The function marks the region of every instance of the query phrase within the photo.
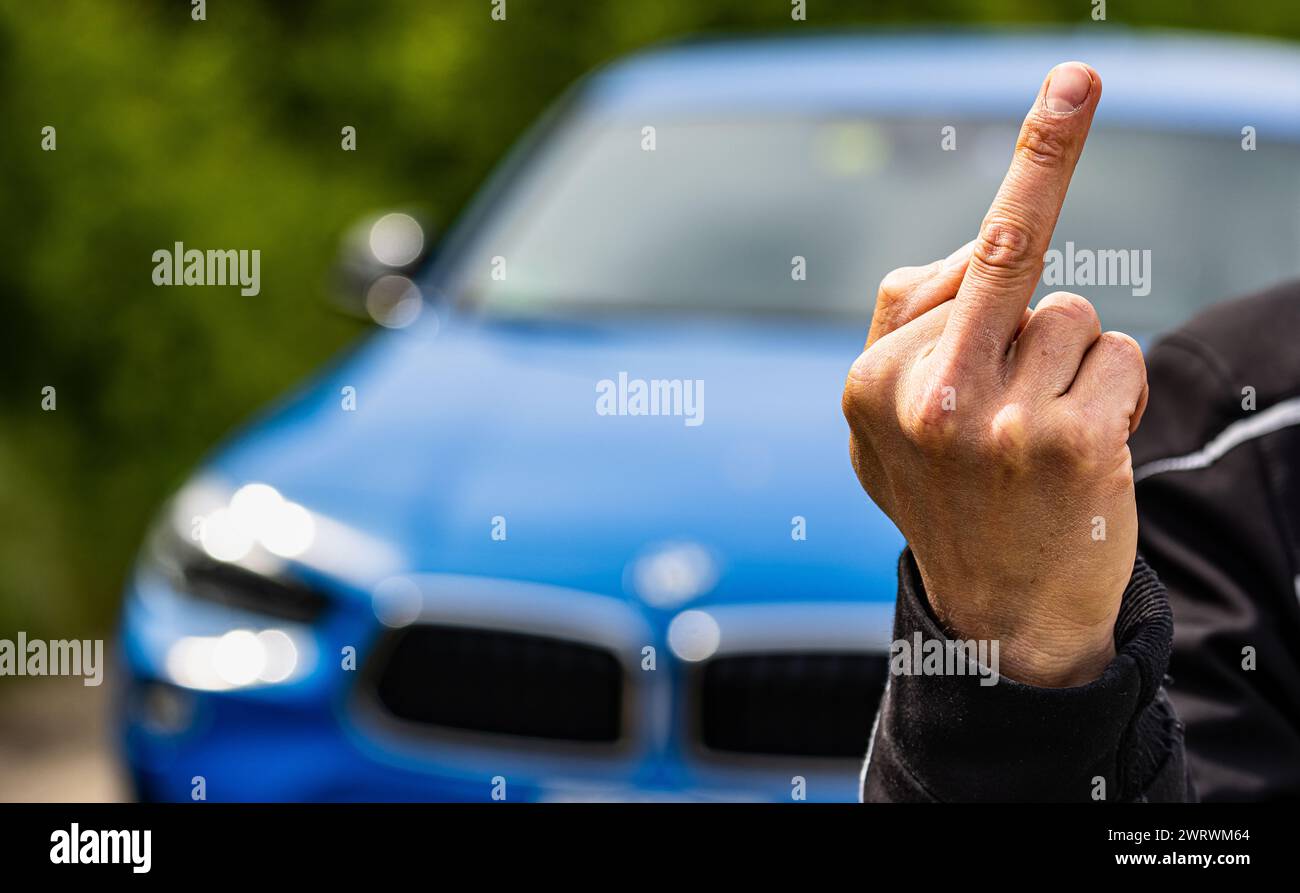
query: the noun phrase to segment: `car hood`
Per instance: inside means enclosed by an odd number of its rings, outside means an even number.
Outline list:
[[[240,433],[216,454],[209,468],[232,485],[266,481],[296,503],[391,546],[406,572],[493,576],[636,598],[636,569],[660,555],[680,552],[692,560],[701,584],[694,600],[712,602],[893,600],[894,569],[903,538],[864,494],[850,467],[840,396],[846,371],[860,348],[866,324],[630,317],[610,321],[453,319],[439,328],[428,314],[410,330],[377,333]],[[607,415],[596,411],[600,387],[617,389],[620,379],[702,381],[696,425],[684,415]]]

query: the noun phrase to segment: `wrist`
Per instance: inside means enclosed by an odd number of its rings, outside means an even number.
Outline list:
[[[1058,643],[1046,643],[1040,638],[1031,643],[1002,642],[1000,646],[1001,675],[1023,684],[1044,688],[1069,688],[1085,685],[1100,678],[1116,655],[1113,633],[1108,631],[1106,635],[1095,641],[1069,641]]]
[[[1067,688],[1086,684],[1100,677],[1116,654],[1114,635],[1115,623],[1124,588],[1121,584],[1113,595],[1106,593],[1092,603],[1110,605],[1109,609],[1091,618],[1072,618],[1050,606],[1077,604],[1086,597],[1076,591],[1045,600],[1048,607],[1035,609],[1022,601],[975,594],[969,586],[961,588],[961,599],[945,599],[953,589],[925,580],[925,597],[932,616],[951,639],[996,642],[1000,675],[1021,683],[1046,688]],[[1025,589],[1003,588],[1001,592],[1029,592]]]

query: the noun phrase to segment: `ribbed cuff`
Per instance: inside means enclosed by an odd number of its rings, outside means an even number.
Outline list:
[[[907,776],[894,781],[914,786],[936,800],[1042,801],[1139,799],[1150,774],[1174,742],[1165,739],[1167,703],[1157,696],[1165,675],[1172,643],[1172,617],[1164,588],[1140,555],[1123,598],[1115,629],[1116,655],[1098,679],[1077,688],[1041,688],[1002,677],[988,686],[989,674],[969,667],[965,674],[911,674],[902,661],[891,661],[889,689],[881,709],[874,756],[885,763],[877,769]],[[950,641],[932,615],[910,548],[901,555],[894,639],[915,644],[917,632],[922,640]]]

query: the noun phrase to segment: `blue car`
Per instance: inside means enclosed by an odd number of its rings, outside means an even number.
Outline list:
[[[1054,238],[1055,265],[1040,294],[1063,287],[1091,297],[1105,325],[1148,339],[1214,301],[1300,273],[1300,52],[1282,43],[1107,28],[1044,32],[894,32],[689,42],[644,51],[584,78],[524,139],[426,261],[412,218],[388,214],[363,231],[366,307],[384,326],[219,448],[161,510],[127,589],[122,625],[124,749],[139,796],[159,800],[856,800],[861,764],[886,673],[900,535],[862,492],[849,464],[840,390],[866,335],[876,284],[893,267],[938,259],[973,237],[1008,163],[1019,123],[1051,66],[1078,57],[1101,72],[1106,92]]]

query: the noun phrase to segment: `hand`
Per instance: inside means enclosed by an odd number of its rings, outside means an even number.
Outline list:
[[[1101,93],[1100,77],[1079,62],[1053,68],[1022,126],[1010,168],[974,241],[943,262],[892,271],[881,284],[867,346],[850,369],[843,400],[854,467],[864,488],[901,530],[911,546],[934,614],[957,638],[999,639],[1001,674],[1029,684],[1058,687],[1082,684],[1097,677],[1114,655],[1113,628],[1136,555],[1137,519],[1128,440],[1146,405],[1146,374],[1139,346],[1125,334],[1102,331],[1091,303],[1077,295],[1055,292],[1028,310],[1055,224]]]

